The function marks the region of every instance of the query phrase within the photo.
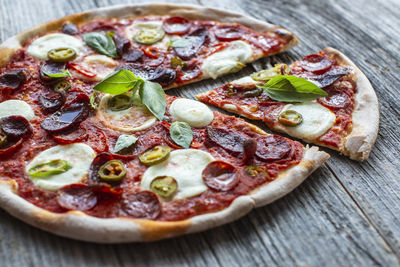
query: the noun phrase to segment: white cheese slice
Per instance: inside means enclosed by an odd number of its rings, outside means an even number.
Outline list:
[[[202,172],[207,165],[215,159],[208,153],[200,150],[190,149],[180,149],[171,152],[168,159],[158,164],[152,166],[148,168],[142,177],[141,186],[142,190],[150,190],[150,184],[157,176],[172,176],[177,181],[178,187],[177,192],[174,197],[174,199],[182,199],[198,195],[207,190],[207,186],[204,183],[202,177]]]
[[[189,99],[175,99],[172,103],[169,109],[170,114],[177,120],[182,121],[188,123],[192,127],[199,128],[204,127],[211,123],[214,117],[213,112],[204,104],[198,101],[193,100]]]
[[[229,46],[224,49],[209,56],[203,61],[202,69],[205,75],[214,79],[221,75],[240,70],[251,58],[253,53],[251,46],[247,43],[243,41],[240,40],[236,41],[232,41]]]
[[[47,59],[47,55],[50,50],[58,48],[70,48],[74,50],[79,55],[84,49],[84,43],[79,39],[70,35],[59,33],[55,33],[53,34],[49,34],[41,37],[32,42],[32,43],[28,48],[27,52],[31,55],[37,58],[42,59]]]
[[[119,64],[115,60],[107,56],[103,55],[93,54],[95,55],[89,55],[85,57],[81,62],[76,63],[80,65],[85,69],[87,69],[97,74],[96,76],[91,78],[81,74],[73,69],[70,69],[72,76],[82,80],[89,81],[100,81],[104,79],[107,75],[114,71],[115,67]]]
[[[299,125],[291,127],[287,126],[284,127],[285,131],[290,135],[294,137],[308,140],[312,140],[317,138],[324,134],[327,130],[331,128],[335,122],[336,118],[335,114],[325,107],[320,104],[316,102],[304,102],[306,103],[293,104],[289,104],[285,105],[282,111],[291,110],[295,111],[301,114],[304,120]]]
[[[0,105],[0,118],[9,116],[14,115],[18,115],[23,117],[27,119],[27,120],[31,120],[35,117],[34,112],[31,106],[24,101],[20,100],[6,100],[8,101],[1,102]]]
[[[157,120],[151,113],[146,106],[142,104],[137,101],[134,102],[133,106],[127,109],[119,111],[113,111],[108,108],[108,102],[112,96],[110,95],[106,95],[102,97],[98,108],[96,116],[108,127],[113,129],[127,132],[131,132],[140,131],[148,128],[152,126]]]
[[[81,143],[74,143],[76,144],[64,145],[58,145],[41,152],[26,166],[26,173],[28,173],[29,169],[39,164],[46,163],[50,161],[59,159],[66,160],[72,167],[72,168],[63,173],[39,177],[32,177],[28,175],[30,179],[34,184],[42,189],[52,191],[58,190],[60,188],[67,185],[81,182],[87,175],[91,164],[96,155],[93,149],[88,145]]]

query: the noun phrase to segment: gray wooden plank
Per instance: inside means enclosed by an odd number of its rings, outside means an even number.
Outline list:
[[[376,166],[374,161],[369,165],[354,163],[334,154],[335,165],[329,164],[329,169],[324,167],[290,195],[266,207],[258,209],[237,222],[198,234],[147,244],[101,245],[75,241],[58,237],[30,227],[1,211],[0,220],[0,254],[6,265],[13,266],[59,265],[63,266],[106,265],[120,266],[136,264],[141,265],[192,265],[196,266],[217,265],[248,266],[272,264],[277,265],[365,265],[398,265],[398,259],[390,252],[396,248],[399,238],[395,221],[398,202],[397,187],[392,178],[398,174],[393,156],[399,155],[394,152],[386,156],[385,144],[394,145],[397,140],[393,136],[395,132],[390,119],[398,119],[398,106],[393,106],[394,91],[388,82],[382,92],[392,98],[385,101],[383,113],[388,115],[383,135],[389,134],[388,138],[381,136],[380,151],[373,150],[376,161],[384,160],[379,171],[370,173]],[[326,34],[336,29],[335,22],[321,14],[321,10],[336,10],[333,14],[344,13],[350,4],[335,4],[327,2],[311,7],[304,1],[296,1],[283,5],[277,1],[221,1],[217,2],[200,1],[208,5],[246,11],[252,15],[290,28],[302,37],[303,44],[291,52],[272,58],[272,61],[290,60],[330,44],[336,44],[344,39],[359,42],[366,39],[377,47],[377,53],[387,53],[380,57],[377,66],[385,66],[384,62],[393,62],[395,40],[390,40],[389,35],[395,33],[396,26],[391,25],[386,33],[378,33],[368,40],[369,27],[378,27],[376,23],[365,19],[373,13],[373,4],[362,17],[360,10],[356,18],[346,14],[346,23],[340,27],[346,37]],[[54,2],[45,0],[35,1],[35,7],[26,9],[27,0],[16,3],[10,1],[0,7],[0,40],[39,23],[68,14],[98,6],[122,3],[127,1],[72,1]],[[238,76],[231,75],[215,81],[208,81],[170,91],[172,94],[191,97],[197,92],[213,88]],[[386,27],[398,9],[398,5],[391,3],[380,3],[388,16],[382,19]],[[358,64],[375,64],[377,59],[366,52],[361,53]],[[359,19],[363,24],[356,27],[361,29],[362,37],[357,37],[348,25],[353,19]],[[389,161],[393,173],[385,178],[383,187],[379,175]],[[386,37],[387,45],[383,48],[373,39]],[[326,30],[320,29],[318,23],[325,19],[328,25]],[[349,42],[344,51],[351,55],[353,42]],[[350,5],[356,10],[361,5],[359,0]],[[245,68],[239,75],[250,73],[253,68]],[[387,73],[383,71],[374,81],[379,84],[380,78]],[[356,174],[367,180],[368,184],[356,179]],[[380,200],[385,190],[389,192],[389,196]],[[377,227],[379,219],[384,228]],[[372,199],[368,196],[371,192],[376,196]],[[395,79],[396,74],[392,73],[391,79]],[[261,66],[268,61],[260,61]],[[369,76],[376,74],[372,70]],[[383,238],[376,232],[375,227]]]

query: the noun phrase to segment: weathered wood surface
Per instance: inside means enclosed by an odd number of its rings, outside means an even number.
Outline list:
[[[76,241],[55,236],[32,227],[14,218],[0,209],[0,266],[130,266],[134,265],[253,266],[370,266],[375,265],[398,266],[400,262],[400,194],[399,112],[400,68],[400,4],[398,0],[309,1],[305,0],[284,1],[232,0],[217,1],[201,0],[188,2],[238,11],[288,28],[299,36],[301,44],[290,51],[255,63],[237,74],[224,77],[215,81],[211,80],[169,91],[170,94],[191,97],[197,93],[217,86],[238,76],[247,74],[270,63],[289,62],[303,55],[317,51],[327,46],[333,46],[348,55],[368,76],[377,92],[380,104],[381,119],[380,132],[374,149],[368,161],[360,163],[349,160],[332,151],[328,151],[332,156],[328,163],[318,170],[294,192],[270,205],[255,210],[238,221],[202,233],[146,244],[102,245]],[[0,41],[26,29],[49,20],[88,9],[116,4],[131,3],[144,1],[102,0],[72,0],[66,1],[38,0],[0,0]]]

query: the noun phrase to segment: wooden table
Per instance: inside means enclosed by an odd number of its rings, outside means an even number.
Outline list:
[[[89,266],[178,265],[209,266],[213,265],[234,266],[278,265],[283,266],[369,266],[374,265],[399,266],[400,250],[400,171],[399,132],[400,104],[400,4],[398,0],[361,0],[319,1],[296,0],[292,1],[232,0],[217,1],[199,0],[197,4],[239,11],[285,27],[296,33],[302,43],[289,52],[259,61],[235,75],[229,75],[215,81],[210,80],[170,91],[168,93],[192,98],[195,93],[216,87],[229,80],[252,72],[270,63],[287,62],[329,46],[337,48],[350,57],[364,72],[373,84],[379,99],[381,116],[379,136],[368,161],[361,163],[352,161],[332,151],[327,150],[333,157],[289,195],[270,205],[254,210],[238,221],[205,232],[152,243],[137,243],[118,245],[102,245],[76,241],[56,236],[29,226],[0,210],[0,266]],[[101,0],[70,0],[66,1],[38,0],[0,0],[0,41],[38,24],[77,12],[109,5],[145,1]]]

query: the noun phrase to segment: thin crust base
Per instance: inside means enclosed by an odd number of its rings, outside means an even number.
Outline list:
[[[256,207],[264,206],[282,197],[290,192],[305,180],[312,172],[323,164],[330,157],[326,152],[319,151],[317,147],[306,147],[302,161],[279,175],[275,180],[257,188],[247,195],[236,198],[229,207],[220,211],[199,215],[186,220],[171,222],[167,222],[125,218],[96,218],[79,211],[72,211],[64,213],[53,213],[33,205],[17,195],[19,185],[13,180],[0,180],[0,206],[14,216],[38,228],[58,235],[80,240],[103,243],[145,242],[163,239],[185,234],[202,231],[231,222],[243,216]],[[262,130],[254,125],[248,124],[254,131],[261,134],[267,134]]]

